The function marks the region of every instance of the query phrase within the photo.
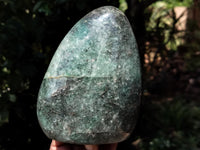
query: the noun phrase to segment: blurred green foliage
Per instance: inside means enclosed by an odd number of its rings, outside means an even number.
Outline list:
[[[124,12],[128,9],[128,5],[126,1],[127,0],[119,0],[119,9]]]
[[[152,105],[150,109],[146,107],[146,113],[150,114],[151,115],[145,116],[143,116],[143,120],[142,118],[143,123],[150,123],[146,126],[142,125],[144,130],[145,134],[149,136],[147,140],[143,137],[139,137],[143,139],[139,145],[140,149],[145,150],[155,150],[159,149],[162,150],[175,149],[180,150],[184,150],[188,149],[195,150],[199,148],[200,140],[199,131],[200,133],[200,110],[199,106],[196,106],[196,104],[192,102],[189,102],[189,103],[182,98],[176,98],[172,101],[168,101],[161,104],[151,104],[153,103],[149,104]],[[157,112],[156,114],[152,114],[150,113],[152,110]]]
[[[164,0],[162,1],[166,3],[168,8],[173,8],[179,6],[184,6],[189,7],[193,4],[193,0]]]
[[[200,89],[200,32],[198,24],[195,20],[187,20],[187,30],[181,31],[176,27],[181,17],[177,19],[174,9],[177,6],[192,6],[193,0],[100,0],[37,0],[29,1],[23,0],[19,1],[13,0],[0,0],[0,150],[48,149],[50,140],[47,139],[39,127],[36,115],[36,105],[37,95],[43,76],[54,53],[61,40],[74,24],[82,17],[90,11],[98,7],[106,5],[112,5],[120,9],[125,12],[134,30],[140,51],[143,73],[144,95],[138,124],[132,136],[126,141],[120,144],[118,149],[125,150],[136,149],[143,150],[174,149],[183,150],[187,149],[196,150],[200,148],[200,125],[199,91]]]

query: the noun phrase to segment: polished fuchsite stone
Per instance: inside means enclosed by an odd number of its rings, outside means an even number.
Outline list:
[[[137,45],[130,25],[126,17],[121,11],[114,7],[106,6],[97,9],[91,12],[80,20],[69,32],[64,38],[54,55],[42,82],[39,93],[37,107],[37,113],[40,124],[44,132],[49,138],[68,143],[85,144],[102,144],[119,142],[125,140],[130,134],[134,128],[136,121],[140,99],[141,79],[140,66]]]

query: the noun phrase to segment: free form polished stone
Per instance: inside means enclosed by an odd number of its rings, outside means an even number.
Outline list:
[[[125,140],[133,130],[136,123],[137,114],[140,101],[141,78],[140,67],[138,52],[136,41],[130,25],[126,17],[121,11],[114,7],[110,6],[106,6],[97,9],[91,12],[80,20],[68,33],[62,41],[54,55],[42,82],[38,96],[37,109],[38,120],[44,132],[49,138],[68,143],[85,144],[102,144],[119,142]]]

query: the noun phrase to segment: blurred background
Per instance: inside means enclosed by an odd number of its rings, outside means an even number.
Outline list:
[[[49,149],[50,140],[46,138],[39,126],[36,114],[36,104],[38,91],[44,75],[51,59],[60,42],[73,25],[86,14],[92,10],[101,6],[110,5],[117,7],[123,11],[127,16],[131,24],[137,40],[140,52],[143,76],[143,91],[141,111],[136,128],[130,138],[119,144],[118,150],[200,150],[200,16],[200,0],[28,0],[0,0],[0,150],[42,150]]]

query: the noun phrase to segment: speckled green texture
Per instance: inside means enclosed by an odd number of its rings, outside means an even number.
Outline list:
[[[97,9],[91,12],[80,20],[69,32],[65,37],[58,48],[51,62],[43,80],[38,96],[37,111],[39,122],[44,132],[49,138],[68,143],[85,144],[102,144],[119,142],[125,140],[133,130],[135,126],[140,99],[141,79],[140,66],[137,45],[130,25],[126,17],[121,11],[114,7],[106,6]]]

